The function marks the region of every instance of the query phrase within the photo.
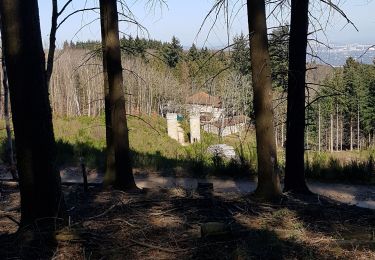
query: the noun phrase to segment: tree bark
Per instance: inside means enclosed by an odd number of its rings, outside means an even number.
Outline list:
[[[358,103],[357,121],[357,149],[359,152],[360,148],[360,108]]]
[[[270,64],[270,60],[268,48],[267,29],[266,25],[265,6],[264,0],[247,0],[248,19],[248,23],[250,35],[252,74],[254,97],[254,111],[255,117],[256,135],[258,162],[258,186],[255,192],[256,195],[265,199],[271,199],[281,195],[281,191],[278,170],[273,119],[272,92],[272,88]]]
[[[340,151],[344,150],[343,149],[343,142],[344,128],[343,121],[344,119],[342,113],[341,114],[341,124],[340,139]]]
[[[13,124],[14,128],[17,160],[17,167],[19,175],[19,183],[21,198],[21,227],[36,224],[50,226],[55,223],[57,217],[63,217],[65,207],[60,182],[60,176],[55,165],[55,141],[53,131],[51,109],[49,101],[47,84],[45,72],[45,57],[42,44],[37,0],[22,1],[18,0],[1,0],[0,9],[2,20],[2,35],[10,92]]]
[[[104,80],[106,129],[107,155],[107,168],[105,176],[105,185],[110,185],[122,190],[133,190],[137,188],[133,177],[131,156],[129,144],[128,131],[125,106],[125,100],[123,90],[123,80],[121,60],[121,54],[119,38],[117,4],[117,0],[100,0],[101,33],[102,37],[103,65]]]
[[[4,53],[4,47],[2,47],[2,71],[3,77],[2,81],[4,92],[4,114],[6,133],[7,137],[6,142],[6,149],[5,153],[7,158],[7,162],[9,163],[11,175],[14,180],[18,180],[18,177],[16,169],[16,165],[14,159],[14,153],[12,137],[11,124],[11,119],[9,111],[9,87],[5,62]],[[1,19],[0,22],[1,24]]]
[[[334,148],[333,141],[333,116],[331,112],[330,117],[330,152],[333,152]]]
[[[284,121],[283,121],[281,125],[281,147],[284,148]],[[281,119],[283,120],[285,119]]]
[[[339,151],[339,115],[338,104],[336,104],[336,151]]]
[[[309,0],[291,0],[291,18],[290,29],[289,52],[289,58],[287,110],[287,128],[286,157],[285,180],[284,191],[299,193],[308,193],[309,190],[306,184],[304,172],[304,153],[305,109],[305,94],[306,56],[307,41],[308,27],[308,12]]]
[[[46,75],[47,87],[51,86],[50,85],[50,82],[53,70],[54,60],[55,51],[56,47],[56,37],[57,27],[58,11],[58,7],[57,0],[52,0],[52,9],[51,26],[49,40],[49,47],[47,61]]]
[[[321,111],[320,104],[319,102],[318,111],[318,151],[321,152]]]
[[[350,151],[354,150],[353,149],[353,121],[351,116],[350,121]]]

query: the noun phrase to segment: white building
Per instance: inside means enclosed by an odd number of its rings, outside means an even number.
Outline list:
[[[186,108],[189,115],[200,115],[200,125],[202,126],[204,131],[222,136],[225,136],[233,134],[238,133],[244,129],[249,120],[246,116],[240,115],[229,117],[225,117],[225,112],[222,106],[221,98],[212,96],[205,92],[199,92],[187,98],[186,102],[187,106]]]
[[[229,135],[238,133],[244,130],[246,126],[249,122],[249,120],[246,116],[242,115],[238,115],[240,116],[235,116],[222,119],[224,120],[220,120],[213,122],[208,122],[203,124],[203,130],[209,133],[212,133],[221,136],[227,136]]]
[[[219,97],[212,96],[204,92],[199,92],[187,98],[187,110],[189,114],[196,114],[198,113],[202,115],[207,115],[210,117],[210,121],[215,121],[219,119],[222,115],[224,110],[223,111],[221,100]]]

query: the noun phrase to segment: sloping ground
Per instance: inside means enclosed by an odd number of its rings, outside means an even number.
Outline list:
[[[20,244],[21,234],[12,234],[18,227],[11,219],[2,217],[0,221],[0,259],[10,259],[28,256],[32,258],[73,259],[253,259],[375,259],[374,225],[375,221],[375,211],[335,203],[321,197],[312,196],[306,197],[285,197],[280,201],[273,203],[260,202],[249,196],[238,196],[227,194],[198,193],[182,189],[158,190],[150,190],[147,194],[132,195],[116,191],[105,191],[97,189],[90,189],[88,194],[83,194],[79,186],[64,187],[68,205],[70,220],[70,227],[57,231],[55,243],[48,243],[42,239],[30,239]],[[1,215],[5,212],[15,219],[19,218],[19,198],[16,190],[10,187],[3,186],[0,205]],[[207,237],[201,237],[201,226],[210,222],[223,223],[226,227],[224,234]]]

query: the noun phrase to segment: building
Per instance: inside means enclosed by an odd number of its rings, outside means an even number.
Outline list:
[[[209,95],[208,93],[204,92],[199,92],[187,98],[186,102],[187,106],[187,110],[189,114],[196,114],[200,112],[201,116],[205,116],[210,117],[210,121],[215,121],[219,119],[222,115],[224,111],[222,107],[222,103],[220,98],[215,96]]]
[[[241,115],[237,116],[229,117],[213,122],[202,123],[203,130],[209,133],[212,133],[221,136],[227,136],[229,135],[238,133],[245,129],[246,125],[249,123],[249,119],[245,116],[244,115]]]
[[[226,136],[232,134],[238,133],[244,129],[249,122],[249,118],[243,115],[238,115],[230,117],[225,117],[225,111],[222,105],[222,101],[219,97],[213,96],[205,92],[199,92],[187,98],[186,103],[187,103],[186,108],[189,115],[200,115],[200,125],[204,131],[222,136]]]

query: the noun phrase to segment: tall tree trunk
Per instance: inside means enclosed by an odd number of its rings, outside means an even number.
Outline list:
[[[318,111],[318,151],[321,152],[321,111],[320,104],[319,102]]]
[[[278,171],[277,156],[274,134],[272,95],[272,88],[270,64],[268,45],[265,9],[265,0],[247,0],[248,22],[250,36],[252,74],[254,97],[254,106],[256,133],[258,164],[258,186],[255,193],[258,196],[266,199],[270,199],[281,195],[281,191]]]
[[[360,108],[358,103],[357,121],[357,149],[359,152],[360,148]]]
[[[339,149],[339,106],[340,105],[336,104],[336,150],[338,153]]]
[[[4,114],[6,133],[7,137],[6,146],[6,156],[10,167],[10,171],[13,179],[17,181],[18,177],[16,169],[16,165],[14,159],[13,143],[12,139],[11,124],[11,119],[9,111],[9,86],[8,82],[7,73],[4,56],[4,47],[2,47],[2,71],[3,77],[2,81],[4,92]]]
[[[14,159],[13,143],[12,139],[11,124],[11,119],[9,111],[9,87],[8,83],[6,67],[5,63],[5,59],[3,58],[2,59],[3,80],[4,98],[4,115],[6,130],[7,137],[6,146],[6,156],[10,167],[10,171],[13,179],[17,181],[18,177],[16,169],[16,165]],[[4,56],[4,52],[2,56],[3,57],[5,57]],[[1,49],[4,50],[4,48]]]
[[[281,147],[284,148],[284,122],[282,122],[281,127]]]
[[[49,40],[49,48],[47,60],[46,76],[47,86],[48,87],[50,86],[50,82],[53,70],[54,60],[56,45],[56,37],[57,27],[58,11],[58,7],[57,0],[52,0],[52,9],[51,26]]]
[[[277,118],[278,118],[277,111],[274,119],[275,122],[276,120],[274,130],[275,135],[275,139],[276,151],[278,148],[278,127]]]
[[[309,128],[307,125],[306,130],[306,145],[305,145],[308,153],[309,145]]]
[[[287,110],[287,132],[286,155],[285,182],[284,190],[297,193],[308,193],[309,190],[306,184],[304,172],[304,145],[305,115],[305,93],[306,57],[308,26],[308,12],[309,0],[291,0],[291,18],[290,29],[289,52],[289,58]]]
[[[105,94],[106,137],[107,145],[107,170],[105,176],[105,184],[110,185],[122,190],[132,190],[137,188],[134,179],[132,171],[132,163],[129,143],[124,94],[123,89],[123,80],[121,60],[121,52],[120,48],[118,24],[117,0],[100,0],[101,31],[102,37],[103,61],[103,66]]]
[[[47,84],[45,72],[45,57],[42,44],[37,0],[24,1],[20,0],[1,0],[0,9],[2,20],[2,37],[11,99],[12,115],[15,137],[17,165],[21,198],[21,227],[37,223],[49,225],[55,223],[57,217],[64,217],[64,202],[60,182],[60,176],[55,165],[55,141],[53,131],[51,109],[49,101]]]
[[[350,118],[350,151],[354,150],[353,149],[353,121],[351,116]]]
[[[340,151],[344,150],[343,149],[343,142],[344,128],[343,121],[344,119],[341,111],[341,124],[340,139]]]
[[[333,140],[334,140],[333,137],[333,115],[331,112],[330,117],[330,152],[333,152],[334,147]]]

